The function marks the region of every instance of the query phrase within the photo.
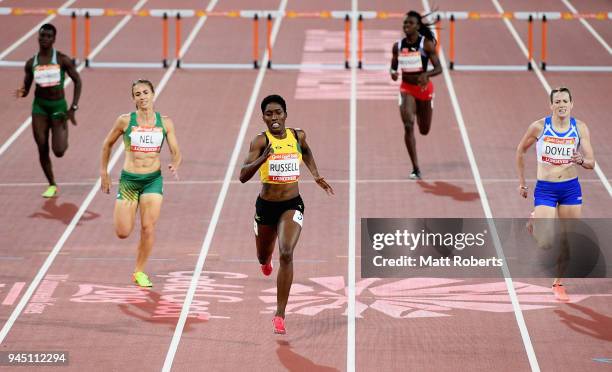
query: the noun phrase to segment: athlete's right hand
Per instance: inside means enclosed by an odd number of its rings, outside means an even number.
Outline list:
[[[112,181],[108,173],[106,174],[101,175],[101,191],[104,193],[109,194],[110,192],[110,188],[112,184]]]
[[[269,155],[274,153],[274,148],[273,150],[272,145],[270,142],[266,147],[262,153],[261,157],[264,159],[267,159]]]
[[[519,185],[518,187],[519,195],[523,197],[523,198],[527,198],[528,194],[528,187],[523,185]]]
[[[390,74],[393,81],[397,81],[397,80],[399,76],[399,74],[397,70],[390,70]]]
[[[21,98],[25,97],[25,93],[26,93],[25,89],[23,87],[14,91],[14,96],[17,98]]]

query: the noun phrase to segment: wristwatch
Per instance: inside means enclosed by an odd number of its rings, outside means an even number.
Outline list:
[[[76,111],[78,110],[78,106],[77,104],[73,104],[71,107],[71,110]]]

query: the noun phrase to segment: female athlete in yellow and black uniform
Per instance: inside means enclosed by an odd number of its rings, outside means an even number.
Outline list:
[[[172,155],[172,160],[168,167],[175,176],[182,159],[175,133],[174,124],[169,117],[162,116],[153,110],[154,87],[148,80],[136,80],[132,86],[132,95],[137,111],[119,117],[104,141],[101,159],[101,188],[104,193],[110,193],[111,180],[107,170],[111,149],[119,137],[123,136],[126,155],[118,189],[114,212],[114,225],[117,236],[122,239],[127,238],[133,229],[137,210],[140,206],[141,232],[133,281],[142,287],[151,287],[152,283],[144,272],[144,266],[154,243],[155,225],[159,217],[163,198],[163,183],[159,153],[166,138]]]
[[[440,74],[442,70],[435,47],[436,42],[434,34],[429,28],[430,24],[424,23],[420,14],[414,11],[409,11],[404,19],[403,28],[406,37],[393,44],[390,75],[395,82],[401,72],[401,81],[399,106],[401,116],[404,126],[404,140],[413,168],[410,178],[419,180],[421,176],[416,150],[416,142],[414,132],[415,115],[420,134],[425,135],[429,133],[432,118],[434,89],[430,77]],[[427,71],[428,60],[432,62],[433,70]]]
[[[33,81],[36,85],[32,113],[32,127],[35,140],[38,148],[39,160],[49,184],[42,196],[48,198],[55,196],[57,192],[57,187],[54,177],[49,151],[49,130],[52,134],[51,145],[53,153],[58,157],[62,157],[67,149],[68,145],[68,133],[67,118],[76,126],[75,114],[77,110],[81,91],[81,82],[80,77],[69,57],[59,52],[53,48],[57,31],[52,24],[44,24],[38,31],[39,52],[27,61],[25,67],[25,79],[22,87],[15,92],[15,97],[27,97]],[[64,85],[65,73],[67,73],[74,82],[74,91],[72,105],[68,108],[64,93]]]
[[[280,334],[286,333],[284,322],[285,311],[293,278],[293,252],[298,240],[303,222],[304,204],[300,196],[298,185],[300,161],[305,163],[318,185],[332,196],[333,188],[319,175],[312,152],[306,141],[306,135],[303,130],[284,127],[287,115],[286,104],[283,98],[277,95],[271,95],[263,99],[261,106],[264,121],[268,130],[256,136],[251,143],[249,152],[240,171],[240,182],[245,183],[259,170],[263,186],[256,201],[255,228],[257,254],[263,274],[267,276],[272,272],[272,255],[277,237],[279,241],[280,266],[277,278],[277,309],[273,322],[274,332]]]

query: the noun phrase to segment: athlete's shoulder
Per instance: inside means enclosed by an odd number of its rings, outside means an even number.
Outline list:
[[[252,143],[262,143],[266,141],[267,141],[267,136],[265,131],[263,132],[257,133],[255,137],[253,138]]]
[[[60,64],[63,65],[74,66],[73,60],[67,55],[59,51],[56,51],[57,55],[57,59]]]
[[[578,130],[580,135],[582,136],[586,133],[584,132],[588,132],[588,127],[586,123],[584,121],[574,118],[575,122],[576,122],[576,126]]]
[[[306,135],[304,130],[296,127],[297,128],[287,128],[292,130],[297,136],[300,139],[304,138]]]
[[[537,120],[530,124],[527,130],[528,133],[536,138],[539,137],[543,130],[544,129],[544,125],[546,118],[542,118],[542,119]]]
[[[586,126],[586,123],[583,121],[574,117],[572,117],[575,121],[577,126]]]
[[[32,68],[34,63],[35,56],[30,57],[26,62],[25,65],[26,68]]]
[[[542,129],[546,121],[547,117],[545,117],[540,119],[539,119],[535,121],[530,125],[533,126],[538,127]]]
[[[118,116],[117,121],[119,121],[127,123],[129,122],[131,115],[131,113],[125,113]]]

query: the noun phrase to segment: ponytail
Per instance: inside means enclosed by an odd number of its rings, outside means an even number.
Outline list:
[[[431,40],[435,44],[437,44],[437,41],[433,32],[429,27],[435,25],[437,21],[430,23],[424,22],[423,19],[427,17],[433,13],[424,14],[426,15],[421,16],[421,14],[415,11],[410,11],[406,13],[406,17],[413,17],[417,19],[419,23],[419,27],[418,32],[427,39]]]

